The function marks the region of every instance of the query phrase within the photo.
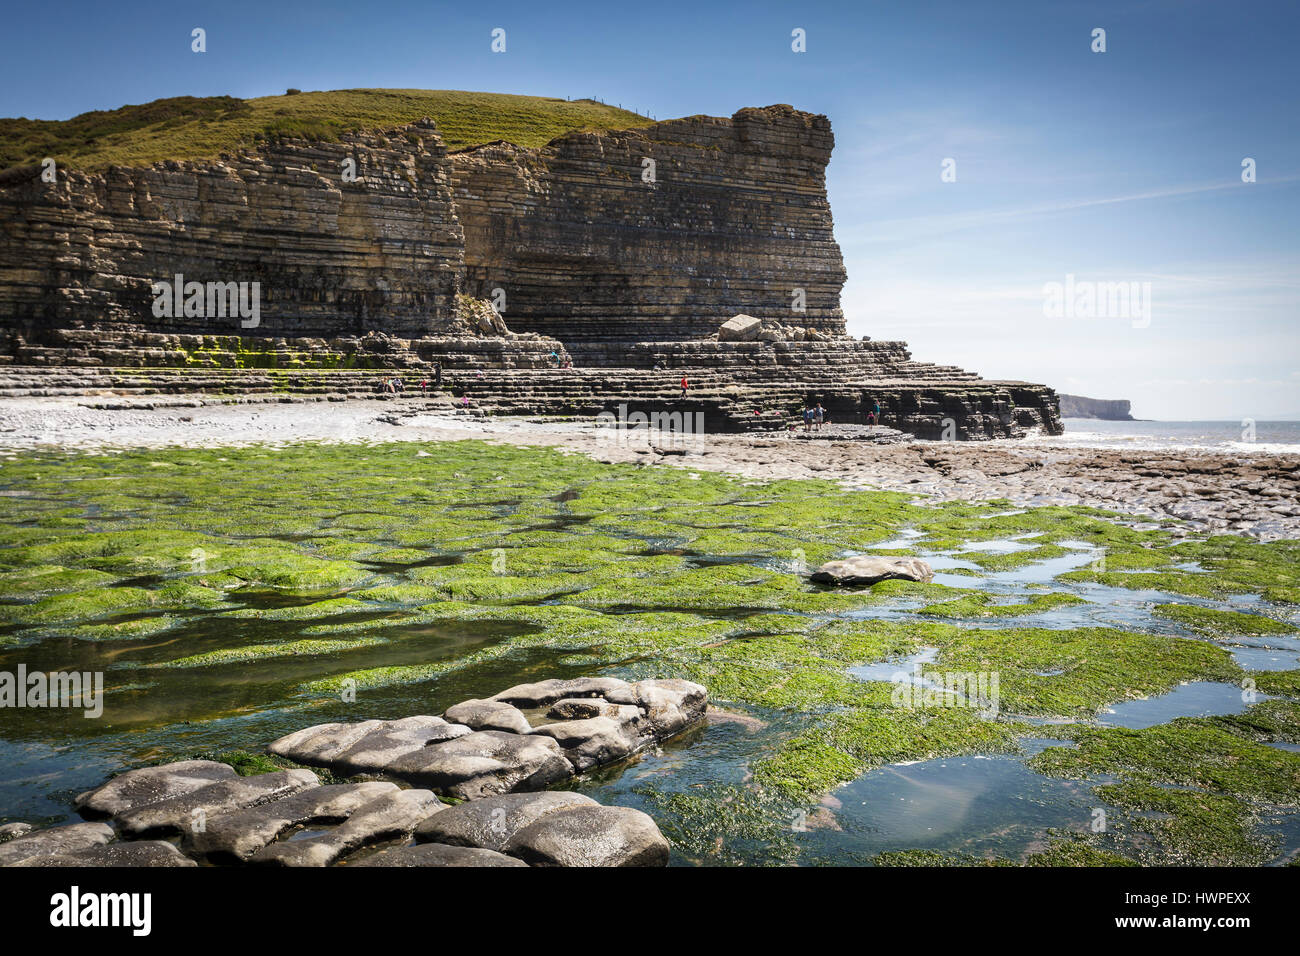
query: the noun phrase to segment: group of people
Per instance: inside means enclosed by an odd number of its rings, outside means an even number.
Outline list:
[[[820,431],[823,425],[831,424],[829,413],[819,401],[816,405],[804,407],[802,414],[804,431]],[[867,413],[866,419],[869,427],[873,428],[880,422],[881,408],[879,403],[875,402],[871,411]],[[791,423],[790,428],[791,432],[797,430],[797,424]]]
[[[433,376],[432,380],[426,376],[420,382],[421,392],[427,392],[431,386],[436,389],[442,386],[443,370],[440,360],[434,364]],[[382,390],[387,393],[401,393],[405,391],[405,384],[401,377],[381,379]]]
[[[823,424],[830,424],[829,414],[819,401],[815,406],[803,408],[803,424],[805,432],[812,430],[820,431]]]
[[[573,368],[571,359],[567,359],[561,360],[557,352],[553,350],[549,356],[552,367],[559,369],[569,369]]]

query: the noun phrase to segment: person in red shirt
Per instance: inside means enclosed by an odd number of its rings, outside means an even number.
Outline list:
[[[680,398],[683,399],[686,397],[689,387],[687,376],[684,375],[681,380],[681,393]]]

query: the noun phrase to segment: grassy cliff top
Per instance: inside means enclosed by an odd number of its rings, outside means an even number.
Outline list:
[[[355,89],[335,91],[303,92],[244,100],[234,97],[174,97],[108,111],[88,112],[64,121],[0,119],[0,168],[39,163],[46,156],[73,168],[94,169],[113,165],[145,165],[163,160],[211,158],[279,135],[334,140],[343,132],[366,128],[388,128],[432,116],[450,150],[501,140],[529,147],[542,146],[557,136],[576,129],[625,129],[651,124],[645,116],[594,101],[442,90]]]

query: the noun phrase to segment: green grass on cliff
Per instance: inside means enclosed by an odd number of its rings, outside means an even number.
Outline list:
[[[540,147],[557,136],[576,129],[626,129],[650,124],[648,117],[593,101],[457,91],[357,89],[300,93],[243,100],[235,97],[174,97],[108,111],[88,112],[64,121],[0,119],[0,168],[37,164],[46,156],[72,168],[95,169],[113,165],[145,165],[163,160],[211,158],[281,136],[334,140],[347,131],[398,126],[430,116],[435,120],[449,150],[502,140],[529,147]]]

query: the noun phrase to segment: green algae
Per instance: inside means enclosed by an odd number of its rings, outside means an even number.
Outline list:
[[[1196,605],[1170,603],[1156,606],[1151,613],[1171,620],[1197,633],[1215,636],[1231,637],[1294,633],[1296,629],[1293,624],[1260,615],[1208,608]]]
[[[925,615],[957,618],[1008,617],[1038,614],[1064,606],[1089,603],[1084,599],[1076,595],[1057,592],[1033,596],[1025,603],[996,603],[992,595],[977,592],[958,599],[929,605],[918,612]]]
[[[0,465],[0,487],[19,492],[0,527],[0,594],[12,628],[0,641],[74,635],[91,641],[176,631],[164,642],[115,645],[128,666],[152,666],[161,683],[206,666],[276,662],[248,673],[288,671],[271,699],[331,697],[348,688],[410,688],[394,699],[423,698],[425,682],[488,691],[533,661],[629,677],[684,677],[706,684],[713,700],[771,722],[747,785],[655,805],[678,849],[696,858],[746,859],[745,841],[764,845],[767,860],[794,858],[783,814],[803,801],[886,763],[969,754],[1018,753],[1020,739],[1042,733],[1019,716],[1088,718],[1112,703],[1165,692],[1187,679],[1247,683],[1263,694],[1296,697],[1296,672],[1241,672],[1227,651],[1207,641],[1110,628],[960,627],[961,620],[1040,614],[1086,602],[1070,586],[1089,582],[1217,599],[1241,592],[1260,595],[1259,614],[1160,611],[1197,634],[1229,637],[1280,624],[1270,603],[1294,600],[1296,542],[1182,541],[1168,529],[1139,532],[1118,515],[1094,509],[1042,508],[996,515],[996,504],[917,505],[909,495],[856,491],[825,481],[756,482],[671,468],[602,465],[576,455],[461,441],[419,449],[411,445],[322,445],[57,456],[25,453]],[[1034,769],[1084,780],[1105,772],[1133,790],[1111,795],[1157,860],[1212,859],[1192,844],[1194,822],[1149,828],[1138,820],[1214,819],[1224,829],[1225,861],[1259,860],[1254,833],[1261,800],[1286,805],[1290,754],[1267,744],[1296,738],[1295,716],[1285,700],[1269,700],[1238,716],[1160,725],[1170,737],[1076,725],[1061,730],[1078,748],[1029,759]],[[821,561],[893,541],[907,528],[922,532],[913,549],[892,547],[877,554],[942,550],[987,572],[1011,572],[1086,545],[1098,550],[1098,561],[1012,603],[981,590],[894,581],[863,589],[825,589],[808,583],[806,571]],[[933,648],[925,673],[997,673],[999,713],[962,706],[899,706],[893,684],[855,678],[848,669],[906,657]],[[1117,865],[1126,860],[1110,843],[1070,836],[1023,860],[1034,865]],[[971,544],[1009,539],[1033,546],[1012,552],[971,550]],[[265,692],[256,684],[236,704],[212,705],[212,714],[232,713]],[[1172,785],[1223,799],[1155,798]],[[1251,792],[1230,771],[1240,762],[1264,782]],[[450,654],[437,644],[460,632],[476,636]],[[1161,747],[1175,747],[1176,759],[1160,762]]]
[[[1034,770],[1049,775],[1081,778],[1100,773],[1116,775],[1137,783],[1186,787],[1270,802],[1275,805],[1300,806],[1300,755],[1271,747],[1242,734],[1243,723],[1222,718],[1178,718],[1168,723],[1143,729],[1103,728],[1074,725],[1066,731],[1076,742],[1075,748],[1050,747],[1027,761]]]
[[[223,664],[240,663],[271,658],[329,654],[366,647],[372,647],[386,642],[378,638],[360,638],[349,640],[303,640],[287,642],[282,644],[254,645],[208,652],[176,659],[156,666],[167,667],[204,667]]]
[[[1201,641],[1105,628],[1054,629],[1040,628],[1010,628],[1002,629],[963,629],[941,644],[937,664],[942,670],[997,673],[1002,710],[1023,715],[1087,717],[1118,701],[1163,693],[1188,680],[1238,682],[1244,673],[1227,650]]]
[[[1133,850],[1142,862],[1166,865],[1222,866],[1257,866],[1268,862],[1276,853],[1276,841],[1261,837],[1256,830],[1258,815],[1248,802],[1235,796],[1188,789],[1178,789],[1141,782],[1127,781],[1095,787],[1097,796],[1111,805],[1158,816],[1132,815],[1123,824],[1123,830],[1143,834],[1151,842],[1143,841]]]

